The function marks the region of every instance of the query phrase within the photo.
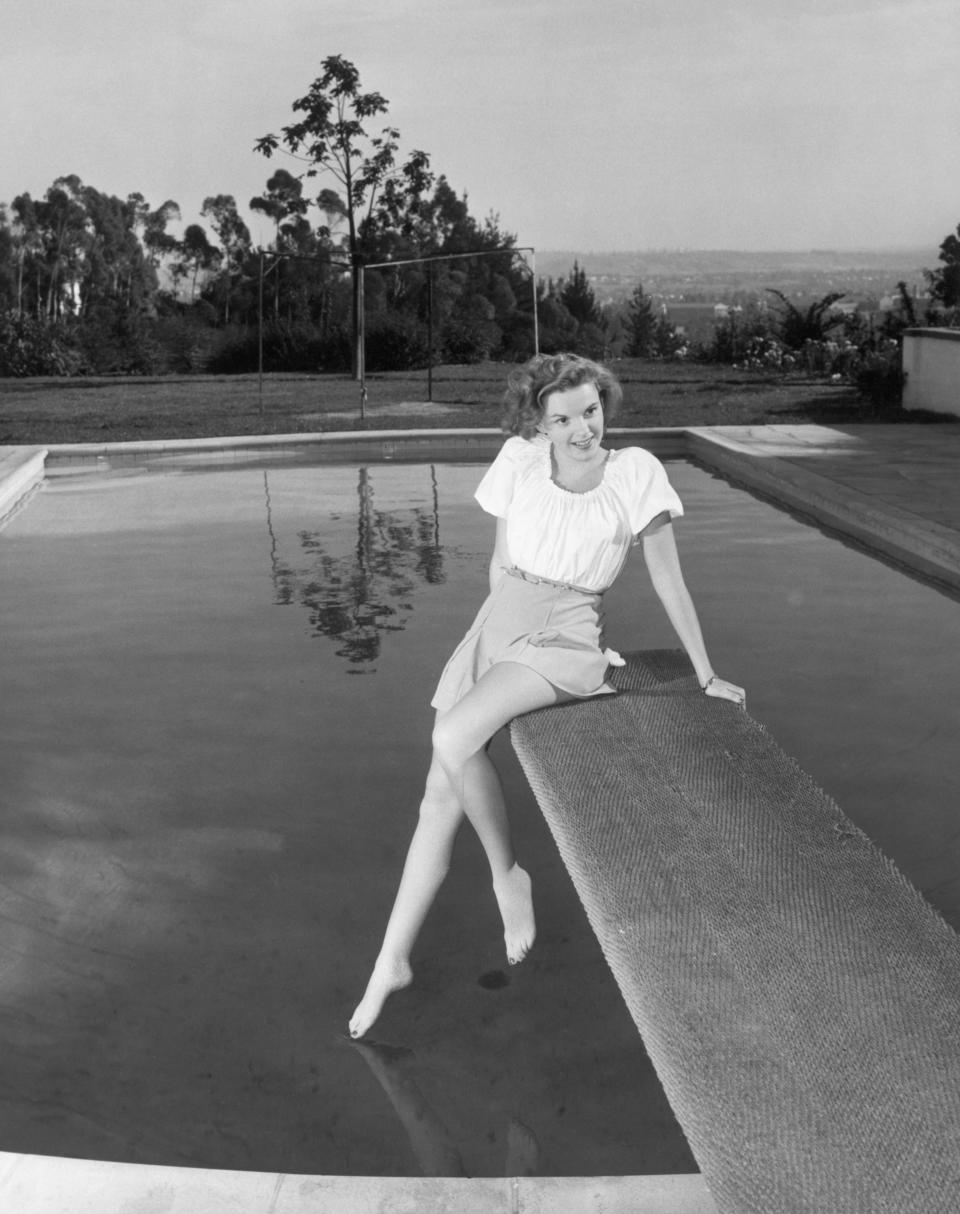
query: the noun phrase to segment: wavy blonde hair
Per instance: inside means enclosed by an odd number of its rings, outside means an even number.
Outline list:
[[[503,402],[504,408],[502,426],[505,432],[529,439],[536,433],[542,419],[545,397],[556,391],[565,391],[591,382],[596,388],[601,400],[606,423],[613,418],[622,399],[622,388],[613,373],[603,365],[572,353],[560,353],[551,355],[537,355],[510,374]]]

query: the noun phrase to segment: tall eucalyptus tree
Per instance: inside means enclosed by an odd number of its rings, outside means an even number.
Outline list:
[[[303,176],[312,178],[324,173],[338,183],[343,215],[347,224],[347,244],[351,266],[355,373],[357,369],[356,351],[360,328],[360,278],[377,199],[389,182],[391,191],[422,193],[430,185],[429,158],[425,152],[415,151],[401,167],[396,163],[400,132],[393,126],[384,127],[378,134],[369,134],[365,124],[388,111],[388,101],[378,92],[362,92],[358,69],[341,55],[333,55],[322,61],[323,72],[314,80],[306,94],[292,103],[292,110],[304,117],[282,129],[282,136],[267,134],[256,141],[254,149],[269,158],[284,144],[286,152],[306,164]]]

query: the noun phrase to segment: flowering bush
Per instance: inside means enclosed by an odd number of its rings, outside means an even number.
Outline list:
[[[890,405],[899,401],[903,382],[900,332],[875,331],[861,321],[856,324],[848,323],[845,333],[818,338],[807,337],[799,347],[791,348],[773,328],[765,315],[758,311],[742,315],[732,314],[718,323],[712,341],[697,348],[696,355],[704,361],[724,363],[738,370],[764,372],[798,373],[828,377],[839,383],[850,383],[877,405]]]
[[[752,335],[743,342],[741,356],[732,366],[742,369],[760,369],[783,370],[794,364],[795,360],[775,337],[764,335]]]

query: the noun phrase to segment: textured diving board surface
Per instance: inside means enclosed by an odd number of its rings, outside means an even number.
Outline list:
[[[622,992],[721,1214],[956,1214],[960,1209],[960,939],[841,811],[742,709],[701,694],[682,653],[659,651],[633,655],[615,678],[621,695],[541,710],[513,723],[512,741]]]

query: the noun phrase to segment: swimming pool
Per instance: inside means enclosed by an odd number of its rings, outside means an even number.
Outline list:
[[[536,881],[541,937],[528,964],[506,973],[479,849],[465,832],[456,868],[418,948],[415,987],[392,1000],[374,1035],[393,1048],[363,1053],[340,1035],[378,945],[420,791],[434,679],[484,591],[491,524],[469,500],[480,469],[467,465],[319,467],[292,458],[240,466],[177,458],[147,466],[53,468],[45,490],[0,535],[2,619],[4,854],[6,1095],[0,1115],[0,1140],[6,1149],[225,1167],[346,1174],[617,1174],[694,1169],[536,809],[500,738],[521,852]],[[689,514],[678,526],[684,563],[718,670],[748,685],[749,709],[955,923],[959,922],[954,836],[958,616],[955,601],[685,463],[670,465]],[[607,598],[608,639],[626,650],[675,643],[636,561]],[[411,1109],[427,1110],[419,1141],[408,1132]]]

